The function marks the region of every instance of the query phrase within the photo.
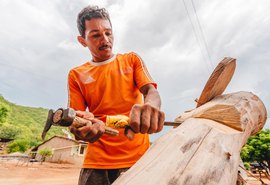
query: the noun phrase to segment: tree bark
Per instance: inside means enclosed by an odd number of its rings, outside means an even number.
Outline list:
[[[179,126],[172,130],[157,140],[135,165],[115,181],[114,185],[168,185],[196,185],[200,184],[227,185],[236,185],[238,167],[240,159],[240,152],[242,147],[250,136],[262,129],[266,119],[266,110],[264,105],[260,99],[254,94],[247,92],[236,93],[219,96],[198,108],[179,116],[175,121],[184,122]]]

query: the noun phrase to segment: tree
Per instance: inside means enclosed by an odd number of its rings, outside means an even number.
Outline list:
[[[8,116],[10,110],[9,106],[1,102],[0,103],[0,123],[3,123],[5,121]]]
[[[257,161],[260,166],[262,169],[266,169],[267,174],[269,175],[270,167],[270,129],[265,129],[267,130],[261,130],[260,132],[253,136],[249,138],[247,143],[242,149],[241,153],[241,157],[244,162],[252,162]]]
[[[52,149],[48,148],[44,147],[46,148],[43,148],[37,152],[39,153],[37,154],[41,155],[42,159],[41,157],[41,165],[42,163],[42,162],[46,160],[46,158],[52,156],[53,154],[53,153]]]

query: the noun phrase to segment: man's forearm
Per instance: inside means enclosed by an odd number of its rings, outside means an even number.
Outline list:
[[[161,103],[160,95],[159,94],[155,87],[151,84],[148,84],[146,85],[141,88],[141,92],[143,93],[144,97],[144,102],[145,104],[149,104],[154,107],[158,109],[160,109]]]

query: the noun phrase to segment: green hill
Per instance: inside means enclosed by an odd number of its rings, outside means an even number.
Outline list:
[[[0,138],[7,138],[17,140],[23,140],[28,143],[30,147],[38,144],[43,141],[41,139],[41,134],[43,130],[45,122],[47,118],[48,109],[40,108],[36,108],[18,105],[10,102],[0,95]],[[65,135],[61,130],[63,128],[57,127],[52,127],[47,134],[46,139],[51,137],[55,135]]]

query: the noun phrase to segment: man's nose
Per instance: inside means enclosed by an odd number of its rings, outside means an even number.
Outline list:
[[[102,41],[106,43],[109,42],[109,37],[105,34],[103,34],[102,37]]]

